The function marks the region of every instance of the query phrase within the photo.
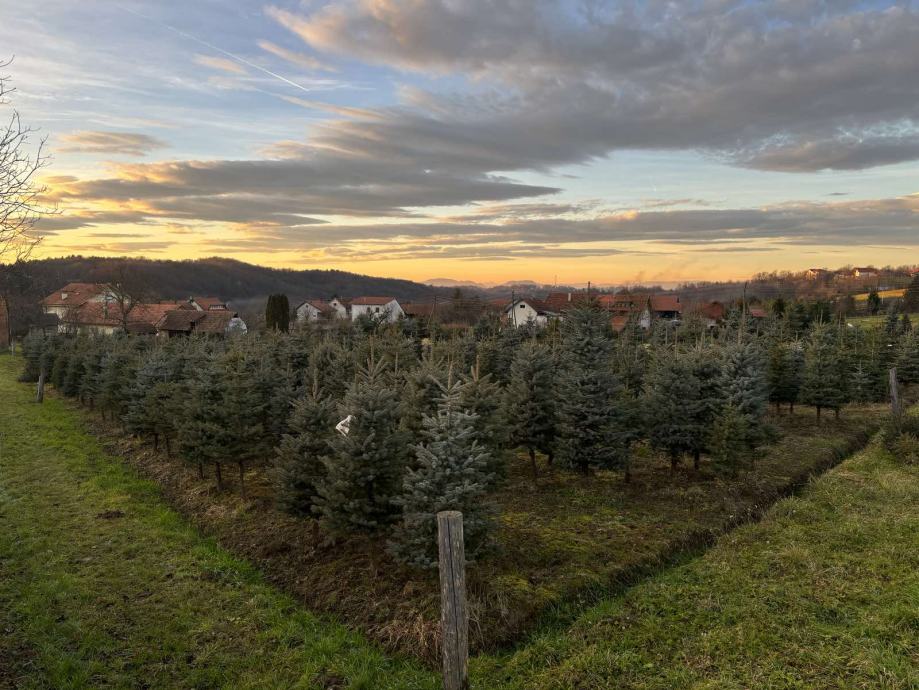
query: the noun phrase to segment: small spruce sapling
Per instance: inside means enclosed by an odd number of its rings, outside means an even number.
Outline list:
[[[536,452],[542,452],[552,459],[556,436],[556,392],[554,359],[549,349],[537,341],[530,341],[520,347],[511,365],[509,382],[504,395],[504,415],[510,431],[510,444],[514,447],[523,447],[529,452],[534,481],[538,475]]]
[[[317,483],[317,506],[327,525],[335,532],[361,531],[377,532],[389,526],[398,515],[398,507],[393,501],[400,492],[410,438],[400,424],[400,392],[387,384],[383,364],[377,361],[362,370],[348,389],[339,407],[340,418],[353,416],[347,435],[336,434],[333,438],[329,455],[322,460],[326,471]]]
[[[407,471],[402,486],[402,493],[395,502],[402,507],[402,520],[395,528],[390,545],[391,552],[402,562],[419,568],[435,568],[438,562],[436,514],[441,511],[456,510],[463,513],[463,529],[466,557],[471,561],[484,545],[492,524],[491,511],[483,499],[494,480],[487,468],[491,463],[488,450],[480,444],[476,430],[476,414],[462,409],[460,404],[461,388],[459,383],[447,382],[435,415],[425,415],[423,422],[423,441],[415,447],[416,459],[415,468]]]
[[[323,396],[318,386],[318,377],[314,377],[314,381],[310,391],[303,397],[293,402],[289,423],[290,431],[283,436],[276,452],[276,468],[275,475],[278,491],[278,503],[283,510],[291,514],[307,516],[313,514],[317,496],[317,486],[325,472],[324,458],[328,456],[336,422],[334,404],[330,398]]]

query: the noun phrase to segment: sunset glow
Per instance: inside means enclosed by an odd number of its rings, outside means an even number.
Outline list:
[[[79,254],[190,258],[220,255],[272,266],[339,269],[419,280],[438,278],[611,284],[741,278],[760,271],[857,264],[916,264],[919,245],[918,14],[903,3],[605,3],[352,0],[337,2],[175,2],[75,3],[68,0],[36,0],[3,17],[0,42],[14,61],[7,69],[16,88],[11,105],[46,137],[54,158],[44,172],[48,200],[60,211],[38,225],[44,237],[37,256]]]

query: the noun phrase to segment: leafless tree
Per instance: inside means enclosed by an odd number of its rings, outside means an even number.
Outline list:
[[[26,263],[40,239],[33,228],[40,216],[54,210],[44,206],[40,199],[46,190],[38,181],[38,173],[50,160],[45,152],[45,139],[40,140],[33,150],[31,140],[36,131],[22,123],[18,112],[14,108],[5,123],[0,125],[0,299],[4,304],[10,317],[7,322],[8,334],[12,333],[12,295],[23,283]],[[0,63],[0,113],[11,103],[9,97],[14,90],[10,85],[10,77],[1,73],[12,63],[11,59]]]
[[[138,305],[151,297],[150,285],[125,263],[121,263],[115,270],[113,278],[107,285],[108,290],[116,309],[115,317],[120,320],[122,329],[126,332],[128,331],[129,317]]]
[[[45,140],[41,138],[33,152],[31,145],[35,130],[23,124],[17,111],[13,109],[5,124],[0,126],[0,263],[12,263],[26,260],[41,239],[34,231],[34,226],[39,217],[50,210],[44,207],[40,199],[46,190],[38,181],[38,173],[48,162],[49,158],[45,151]],[[10,104],[9,96],[13,91],[9,76],[0,74],[0,108],[4,108]],[[0,62],[0,71],[4,70],[11,64],[12,60]]]

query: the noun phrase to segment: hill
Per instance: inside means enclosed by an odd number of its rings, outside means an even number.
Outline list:
[[[69,281],[106,282],[126,273],[139,284],[144,285],[162,299],[182,298],[191,295],[216,295],[228,300],[246,300],[265,297],[274,293],[285,293],[293,300],[297,298],[329,298],[333,296],[350,297],[361,295],[390,295],[405,301],[430,299],[437,294],[449,294],[450,291],[406,280],[381,278],[334,270],[298,270],[263,267],[236,260],[216,257],[196,260],[157,260],[138,258],[110,258],[72,256],[31,261],[28,267],[31,281],[45,291],[50,291]]]
[[[263,313],[266,296],[277,293],[287,294],[292,306],[307,298],[355,297],[361,295],[390,295],[401,301],[431,301],[436,296],[451,296],[455,290],[426,285],[406,280],[373,277],[336,270],[298,270],[269,268],[231,259],[217,257],[195,260],[162,260],[118,257],[114,258],[71,256],[35,260],[17,266],[0,266],[0,296],[6,297],[10,306],[10,321],[13,335],[22,335],[39,317],[38,301],[68,282],[122,282],[145,299],[180,299],[192,296],[218,296],[227,301],[248,321],[257,323]]]

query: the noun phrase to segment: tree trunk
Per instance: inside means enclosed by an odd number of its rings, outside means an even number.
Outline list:
[[[675,473],[677,467],[679,463],[679,456],[677,450],[671,450],[670,455],[671,470],[671,474]]]
[[[168,434],[163,434],[167,457],[172,458],[171,450],[171,446],[169,436]]]
[[[239,476],[240,486],[240,490],[242,498],[246,498],[246,490],[244,476],[244,461],[238,461]]]
[[[821,418],[821,406],[817,405],[819,406],[816,406],[816,419],[819,421]]]
[[[701,451],[697,449],[693,453],[693,466],[695,471],[698,471],[700,468],[700,459]]]
[[[840,418],[840,407],[839,409],[838,407],[834,409],[834,415],[836,420],[839,420]]]
[[[159,436],[157,433],[153,433],[153,449],[154,453],[158,452],[159,440]]]
[[[538,475],[538,469],[536,461],[535,450],[531,447],[529,450],[529,455],[531,464],[532,472],[532,478],[535,487],[537,485]]]
[[[789,403],[789,412],[792,416],[794,413],[795,403],[793,401]]]
[[[217,486],[218,490],[223,490],[222,473],[222,468],[220,462],[215,462],[215,469]]]
[[[629,455],[627,455],[624,462],[624,483],[631,483],[632,476],[631,473],[631,460]]]
[[[203,480],[205,479],[204,464],[199,459],[198,464],[198,473],[199,479]]]

